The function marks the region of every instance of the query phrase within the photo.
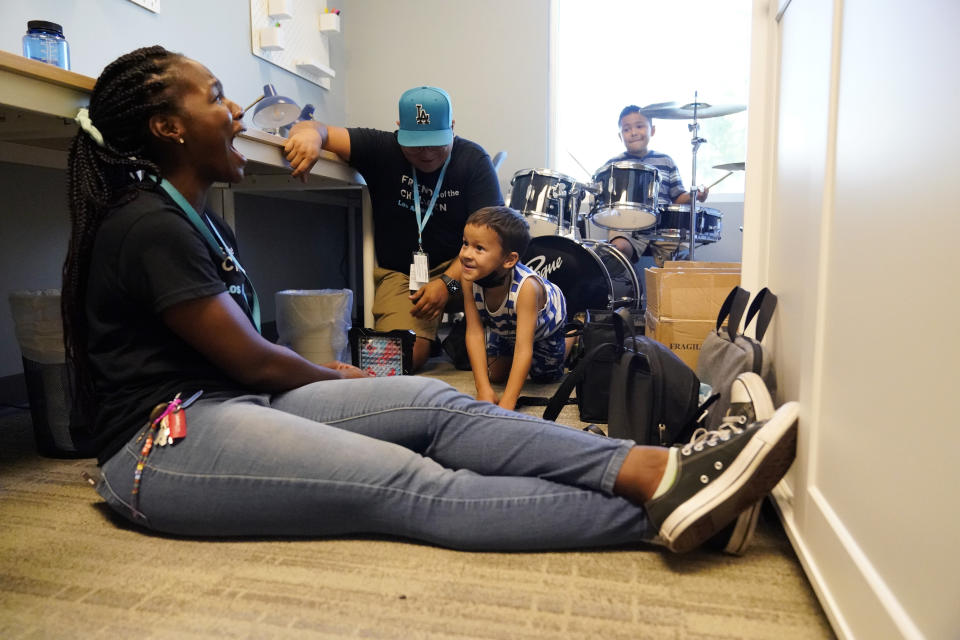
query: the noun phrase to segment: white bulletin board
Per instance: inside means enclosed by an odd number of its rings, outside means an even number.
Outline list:
[[[253,54],[326,89],[330,88],[331,78],[335,77],[335,72],[330,66],[328,37],[339,37],[339,15],[333,20],[333,14],[324,13],[326,3],[318,0],[250,0],[251,22],[251,48]],[[271,18],[270,13],[281,10],[290,17]],[[325,30],[321,31],[321,16],[326,16],[323,20]],[[271,49],[272,46],[282,46],[282,49]]]

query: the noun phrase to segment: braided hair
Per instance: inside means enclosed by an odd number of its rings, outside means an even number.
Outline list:
[[[61,307],[63,319],[66,356],[74,376],[76,408],[87,420],[93,416],[94,388],[87,353],[88,324],[85,311],[87,282],[96,233],[109,208],[134,200],[141,189],[155,189],[155,182],[139,180],[138,173],[161,177],[160,167],[147,156],[152,137],[149,128],[149,120],[153,115],[174,111],[176,107],[176,75],[173,66],[185,59],[181,54],[169,52],[159,45],[136,50],[120,57],[106,67],[97,80],[90,98],[89,118],[102,137],[102,146],[85,130],[77,131],[69,150],[67,183],[71,231],[63,272]]]

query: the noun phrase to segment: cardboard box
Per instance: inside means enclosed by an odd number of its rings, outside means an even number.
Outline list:
[[[665,345],[692,369],[696,371],[701,347],[707,335],[715,328],[716,318],[712,320],[694,320],[654,318],[648,311],[645,317],[645,335]]]
[[[739,272],[741,269],[741,263],[735,262],[720,262],[698,261],[665,261],[662,268],[665,269],[681,270],[700,269],[709,269],[729,271],[735,271]]]
[[[681,262],[674,266],[659,268],[647,268],[645,272],[646,309],[655,319],[709,320],[714,322],[724,301],[732,288],[740,283],[739,264],[733,263],[735,268],[728,263],[711,263]],[[726,265],[721,267],[704,265]]]

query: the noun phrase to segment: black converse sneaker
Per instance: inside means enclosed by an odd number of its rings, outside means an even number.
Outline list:
[[[788,402],[779,408],[769,420],[742,426],[727,422],[714,431],[700,430],[690,443],[670,451],[676,462],[676,477],[667,490],[644,504],[649,518],[659,533],[651,542],[662,544],[676,552],[686,552],[700,545],[766,495],[786,473],[795,457],[797,433],[798,402]]]
[[[746,372],[739,375],[731,385],[729,409],[722,422],[740,426],[758,421],[764,421],[773,416],[775,409],[767,387],[760,376],[751,372]],[[761,510],[763,498],[741,513],[735,520],[707,541],[705,546],[734,555],[743,555],[752,540]]]

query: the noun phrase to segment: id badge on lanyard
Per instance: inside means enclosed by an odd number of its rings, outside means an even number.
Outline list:
[[[421,249],[413,253],[412,262],[410,266],[409,287],[411,293],[418,290],[429,282],[429,262],[428,255]]]
[[[420,196],[419,186],[416,168],[413,169],[414,192],[413,197],[418,227],[418,250],[413,253],[412,261],[410,266],[409,289],[413,293],[429,282],[429,262],[428,255],[423,251],[422,242],[422,232],[431,216],[441,190],[443,180],[452,155],[452,150],[447,156],[437,180],[430,202],[425,213],[421,217]]]

